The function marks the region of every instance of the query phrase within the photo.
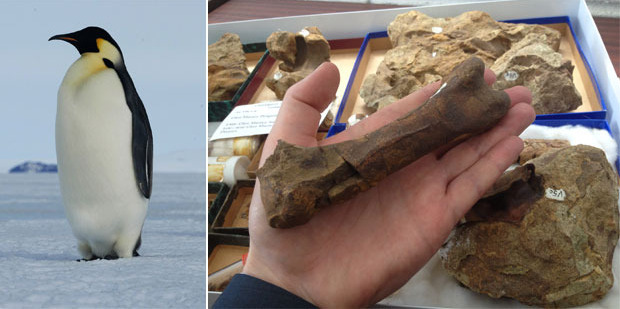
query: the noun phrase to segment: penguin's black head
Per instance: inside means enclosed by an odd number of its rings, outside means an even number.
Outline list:
[[[108,34],[108,32],[101,28],[91,26],[75,32],[64,34],[56,35],[51,37],[48,41],[55,40],[62,40],[67,42],[73,45],[77,49],[80,54],[91,52],[95,53],[99,52],[99,45],[97,41],[98,39],[102,39],[108,42],[118,49],[120,53],[120,48],[113,38]]]
[[[97,54],[103,61],[106,67],[112,68],[124,65],[123,62],[121,49],[114,39],[102,28],[91,26],[75,32],[53,36],[48,40],[63,40],[73,45],[78,51],[82,55],[90,53]]]

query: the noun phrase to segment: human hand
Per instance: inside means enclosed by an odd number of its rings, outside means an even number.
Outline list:
[[[288,229],[274,229],[268,225],[260,195],[260,184],[257,180],[250,208],[250,249],[244,273],[248,274],[281,287],[320,307],[361,307],[373,304],[388,296],[404,284],[428,261],[444,242],[453,227],[518,156],[523,146],[522,141],[517,137],[535,118],[534,112],[530,105],[531,95],[525,87],[515,87],[506,91],[511,98],[512,106],[504,118],[491,130],[462,142],[451,149],[442,149],[431,153],[384,179],[374,187],[357,195],[351,200],[322,209],[306,224]],[[382,109],[344,132],[323,141],[315,140],[320,114],[333,99],[338,86],[339,77],[337,69],[332,63],[324,63],[309,76],[288,90],[278,117],[265,143],[260,165],[272,154],[279,139],[305,147],[330,144],[360,137],[398,118],[420,105],[438,89],[439,83],[430,85]],[[496,77],[487,69],[484,79],[491,84]]]

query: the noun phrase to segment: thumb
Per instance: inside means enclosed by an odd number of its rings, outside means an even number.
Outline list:
[[[305,78],[288,89],[286,93],[281,107],[275,122],[265,144],[261,161],[270,155],[274,150],[278,140],[283,139],[289,143],[304,146],[317,146],[316,135],[319,124],[320,114],[329,104],[335,98],[335,94],[339,84],[340,79],[338,69],[333,63],[327,62],[322,64],[313,72]]]

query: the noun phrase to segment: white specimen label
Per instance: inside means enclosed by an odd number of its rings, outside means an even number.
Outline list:
[[[504,74],[504,79],[507,81],[513,81],[518,79],[519,75],[518,73],[512,70],[508,71]]]
[[[282,101],[275,101],[271,102],[265,102],[241,105],[234,108],[218,127],[208,141],[210,141],[227,138],[258,135],[269,134],[281,107]],[[333,101],[321,114],[319,124],[322,123],[333,106]]]
[[[308,30],[304,29],[303,29],[298,33],[300,34],[304,37],[306,37],[311,33]]]
[[[433,27],[431,28],[432,32],[437,34],[442,33],[443,30],[442,27]]]
[[[433,58],[436,57],[437,53],[438,52],[434,51],[433,50],[432,55]]]
[[[563,189],[559,189],[547,188],[546,191],[546,198],[560,201],[564,201],[566,194],[564,190]]]

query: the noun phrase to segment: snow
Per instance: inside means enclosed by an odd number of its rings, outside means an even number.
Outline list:
[[[77,262],[79,257],[75,240],[65,217],[58,186],[57,174],[0,174],[0,263],[0,308],[60,307],[65,308],[101,307],[110,308],[205,308],[205,284],[206,261],[205,178],[204,173],[155,173],[154,178],[154,188],[143,232],[139,258]]]

